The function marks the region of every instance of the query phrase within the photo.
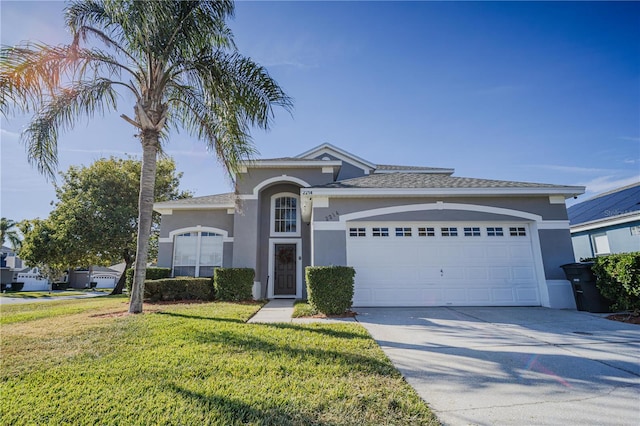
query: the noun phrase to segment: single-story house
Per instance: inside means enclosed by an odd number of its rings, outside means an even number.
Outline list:
[[[90,282],[96,282],[96,288],[114,288],[120,276],[121,272],[112,268],[97,266],[93,266],[91,270],[83,268],[72,270],[68,276],[68,282],[70,287],[79,289],[90,288]]]
[[[632,184],[604,193],[572,206],[568,208],[568,213],[573,246],[576,260],[584,259],[606,254],[640,251],[640,181]]]
[[[159,243],[158,266],[172,268],[174,276],[211,276],[215,267],[247,267],[256,269],[255,290],[264,298],[305,298],[304,271],[305,266],[346,265],[356,268],[354,306],[545,306],[559,308],[575,308],[572,292],[560,266],[574,260],[565,200],[585,192],[583,187],[456,177],[453,169],[376,164],[330,144],[323,144],[294,157],[256,160],[244,163],[236,180],[235,192],[156,203],[153,208],[162,215]]]

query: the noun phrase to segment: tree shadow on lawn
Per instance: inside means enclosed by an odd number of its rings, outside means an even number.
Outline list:
[[[244,352],[259,351],[275,358],[282,357],[297,359],[317,358],[320,362],[331,363],[342,362],[356,370],[366,374],[389,375],[398,373],[392,364],[372,357],[335,350],[310,347],[295,347],[288,343],[276,343],[261,337],[255,333],[248,333],[240,331],[220,330],[194,334],[193,338],[199,343],[216,343],[229,346],[233,346]],[[303,328],[302,331],[311,331]]]
[[[289,329],[299,331],[305,331],[323,334],[330,337],[353,339],[361,339],[366,340],[370,338],[368,332],[361,334],[356,333],[343,330],[336,330],[335,324],[329,325],[318,323],[312,323],[304,325],[299,325],[288,323],[272,323],[268,324],[255,324],[262,327],[268,327],[280,329]],[[355,323],[344,323],[347,324],[357,324]]]
[[[229,318],[217,317],[211,317],[196,315],[191,315],[164,311],[160,311],[155,313],[157,314],[189,319],[206,320],[210,320],[220,322],[227,322],[239,324],[243,324],[247,321],[240,319]]]
[[[228,397],[216,395],[206,395],[202,393],[192,391],[179,386],[173,383],[168,383],[166,387],[183,398],[193,402],[201,407],[203,412],[217,411],[216,420],[221,424],[233,425],[234,424],[245,424],[254,423],[262,425],[302,425],[335,426],[335,423],[321,422],[312,416],[298,412],[296,407],[291,407],[289,411],[279,407],[272,406],[266,409],[259,409],[239,400]]]

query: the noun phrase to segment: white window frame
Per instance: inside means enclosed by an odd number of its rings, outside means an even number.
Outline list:
[[[214,235],[220,237],[222,249],[220,255],[221,260],[220,265],[203,265],[206,266],[221,267],[223,266],[224,258],[224,248],[225,236],[218,229],[212,228],[198,227],[196,228],[186,228],[182,230],[176,230],[171,233],[171,237],[173,242],[173,249],[171,265],[172,271],[172,276],[175,276],[175,266],[177,245],[175,242],[177,237],[181,236],[188,233],[197,235],[191,235],[189,236],[197,238],[196,245],[195,264],[194,277],[200,277],[200,266],[202,239],[202,233],[209,233]],[[191,265],[177,265],[178,267],[183,266],[193,266]]]
[[[297,194],[289,192],[284,192],[275,194],[271,197],[270,218],[270,237],[300,237],[301,233],[300,198]],[[286,197],[297,199],[296,200],[296,232],[276,232],[275,227],[275,209],[276,199]]]
[[[481,235],[481,229],[480,227],[472,226],[465,226],[467,227],[463,227],[463,235],[466,237],[480,237]]]
[[[592,234],[591,237],[594,255],[598,256],[601,255],[611,254],[611,251],[607,233],[599,233],[597,234]],[[602,246],[598,241],[604,241],[604,246]],[[606,245],[606,251],[604,247]]]
[[[486,228],[487,236],[490,237],[503,237],[504,235],[504,228],[501,226],[491,226],[493,227],[488,227]]]
[[[354,238],[361,237],[366,237],[366,227],[350,227],[349,230],[349,236]]]
[[[389,237],[389,228],[387,227],[373,227],[372,230],[372,237]]]

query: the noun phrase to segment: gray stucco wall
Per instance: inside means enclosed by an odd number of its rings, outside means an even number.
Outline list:
[[[346,245],[346,231],[333,231],[329,230],[317,231],[314,231],[314,266],[329,266],[333,265],[338,266],[347,266]]]
[[[460,210],[428,210],[424,211],[405,212],[386,215],[373,216],[356,220],[353,222],[388,221],[401,221],[405,222],[416,221],[437,221],[441,222],[454,221],[472,221],[477,222],[500,221],[507,221],[511,222],[528,221],[526,219],[505,215],[498,215],[489,213]]]
[[[444,197],[413,197],[361,198],[329,198],[329,208],[314,208],[314,217],[322,218],[337,211],[339,215],[379,208],[403,205],[422,204],[431,204],[440,201],[448,203],[454,203],[489,206],[509,209],[526,212],[542,216],[543,220],[568,220],[565,204],[550,204],[548,196],[514,197]]]
[[[257,238],[258,232],[258,200],[243,200],[240,206],[240,211],[236,211],[234,223],[234,239],[233,262],[233,267],[241,267],[256,268],[256,256],[258,248]]]
[[[571,242],[570,233],[568,229],[561,230],[554,229],[550,230],[539,230],[539,236],[545,274],[547,280],[558,280],[566,278],[561,265],[574,262],[573,248]]]
[[[162,214],[160,237],[168,237],[170,232],[183,228],[199,226],[219,228],[228,232],[228,236],[231,237],[234,235],[234,214],[228,214],[226,209],[219,209],[215,210],[174,210],[171,215]]]
[[[366,175],[363,169],[359,168],[348,162],[346,162],[332,155],[328,154],[321,154],[315,158],[320,160],[326,157],[328,157],[332,160],[342,161],[342,167],[341,167],[336,180],[342,180],[360,177]]]
[[[269,259],[269,242],[271,238],[275,239],[282,238],[299,238],[294,236],[288,237],[270,237],[271,211],[271,199],[273,195],[284,192],[288,192],[299,196],[300,187],[296,185],[283,183],[285,184],[275,184],[261,191],[259,200],[260,210],[258,225],[258,233],[259,237],[257,249],[256,281],[260,281],[263,285],[267,282]],[[310,225],[300,221],[300,238],[302,238],[302,270],[310,264]],[[303,271],[302,277],[303,282],[302,287],[305,288]],[[272,285],[272,279],[269,279],[269,285]]]
[[[297,178],[306,182],[310,185],[321,185],[333,182],[333,173],[322,173],[322,167],[316,168],[284,168],[273,169],[269,168],[249,169],[247,173],[237,174],[237,180],[236,187],[239,194],[253,194],[253,189],[265,180],[276,177],[281,177],[284,175]]]
[[[169,237],[170,232],[180,229],[200,226],[217,228],[228,232],[228,237],[233,237],[234,233],[234,214],[228,214],[226,209],[217,209],[215,210],[175,210],[171,215],[163,214],[161,220],[160,237],[165,238]],[[158,249],[158,259],[157,263],[159,267],[164,267],[171,268],[173,255],[173,242],[160,242]],[[232,260],[233,244],[230,242],[225,242],[223,248],[223,267],[232,267]]]

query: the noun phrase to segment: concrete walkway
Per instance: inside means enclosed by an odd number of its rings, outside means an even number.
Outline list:
[[[317,323],[331,323],[356,322],[355,318],[292,318],[295,300],[293,299],[272,299],[249,320],[248,323],[294,323],[298,324]]]

